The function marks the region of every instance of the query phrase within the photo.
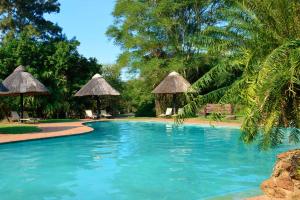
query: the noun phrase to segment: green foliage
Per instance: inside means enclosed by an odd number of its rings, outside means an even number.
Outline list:
[[[101,70],[102,70],[102,75],[109,84],[114,88],[118,88],[118,90],[122,91],[124,86],[122,81],[121,78],[121,72],[119,66],[115,65],[104,65]]]
[[[124,87],[124,83],[121,79],[121,73],[120,68],[116,65],[104,65],[102,69],[102,75],[109,84],[114,88],[122,94],[120,95],[122,95]],[[113,96],[109,97],[105,97],[101,98],[101,108],[104,109],[113,114],[118,114],[118,113],[123,111],[124,105],[123,107],[124,104],[121,97],[119,96]]]
[[[141,103],[140,107],[139,105],[137,111],[135,112],[135,116],[138,117],[155,117],[156,115],[154,108],[155,104],[154,100],[149,102],[145,102]]]
[[[121,94],[124,106],[126,108],[125,112],[129,113],[134,112],[139,116],[151,116],[155,116],[155,114],[153,115],[154,109],[154,97],[151,93],[151,88],[148,84],[148,82],[142,79],[134,79],[128,81],[124,84],[124,88]]]
[[[299,40],[300,32],[299,17],[300,3],[296,1],[283,0],[273,1],[264,0],[250,1],[236,0],[228,8],[220,9],[217,16],[223,23],[217,26],[210,26],[203,30],[199,39],[199,48],[207,47],[209,52],[212,52],[222,58],[219,63],[197,81],[193,84],[194,89],[201,93],[213,84],[217,88],[204,95],[195,95],[190,97],[190,103],[185,106],[185,114],[179,117],[180,121],[196,110],[208,102],[230,103],[241,104],[245,106],[245,112],[246,116],[242,126],[243,133],[241,137],[244,142],[250,143],[257,139],[260,140],[260,147],[264,149],[275,146],[283,142],[285,135],[289,135],[290,142],[298,142],[299,140],[299,74],[300,51]],[[285,127],[291,129],[291,131],[286,131]]]
[[[90,109],[94,106],[91,100],[87,98],[74,98],[73,95],[96,73],[101,73],[102,66],[98,64],[96,58],[86,58],[79,54],[77,50],[79,43],[76,39],[68,40],[61,32],[61,28],[44,18],[45,13],[59,12],[59,3],[55,0],[40,1],[36,0],[17,1],[14,0],[10,1],[0,1],[0,28],[3,38],[0,43],[0,77],[3,79],[9,75],[19,65],[24,65],[30,73],[44,84],[50,91],[50,96],[28,97],[25,98],[25,107],[33,116],[54,118],[69,116],[79,117],[86,106]],[[1,97],[1,109],[8,114],[10,110],[19,110],[19,101],[14,97]]]
[[[172,70],[182,70],[182,68],[194,68],[202,70],[198,65],[202,62],[194,62],[202,56],[200,49],[194,49],[195,36],[199,33],[204,26],[215,23],[215,19],[209,14],[222,5],[221,1],[190,1],[186,0],[182,1],[165,0],[161,1],[143,1],[119,0],[116,4],[113,14],[115,18],[115,23],[108,29],[107,33],[112,39],[124,49],[124,53],[120,57],[119,64],[123,66],[128,66],[134,68],[139,69],[143,76],[151,78],[152,82],[156,83],[169,72]]]
[[[142,79],[132,82],[128,82],[124,92],[127,92],[124,97],[133,109],[137,109],[142,105],[154,105],[153,100],[154,96],[151,96],[151,92],[167,74],[174,70],[179,72],[192,82],[211,68],[212,64],[219,58],[206,54],[204,49],[195,48],[197,40],[196,36],[207,26],[217,23],[216,19],[212,15],[217,9],[225,6],[222,0],[199,0],[195,1],[185,0],[167,0],[155,1],[149,0],[145,1],[119,0],[116,3],[113,14],[114,18],[114,23],[107,31],[107,35],[111,38],[123,49],[123,53],[119,57],[117,65],[121,68],[126,67],[135,74],[139,74]]]
[[[53,13],[58,13],[60,5],[57,0],[42,0],[44,1],[36,0],[0,0],[0,29],[3,35],[13,36],[26,30],[30,29],[35,31],[43,37],[56,37],[61,34],[61,28],[57,25],[48,20],[47,21],[43,15]]]
[[[96,73],[101,73],[101,65],[97,64],[96,59],[87,59],[80,55],[77,50],[79,42],[75,40],[68,40],[64,39],[58,40],[50,40],[46,41],[40,40],[36,40],[27,33],[20,33],[20,37],[15,38],[2,42],[0,49],[0,77],[6,77],[13,71],[15,67],[21,64],[27,67],[27,70],[31,73],[45,85],[46,85],[50,92],[50,95],[45,97],[29,97],[25,98],[25,107],[31,111],[36,111],[38,116],[53,117],[64,117],[66,113],[82,111],[82,103],[86,100],[82,99],[77,99],[73,97],[74,93],[83,85]],[[12,98],[6,98],[11,106],[11,109],[17,109],[19,101],[11,101]]]

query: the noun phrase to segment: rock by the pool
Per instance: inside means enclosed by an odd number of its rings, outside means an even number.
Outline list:
[[[276,163],[273,170],[272,176],[261,184],[261,188],[265,195],[271,199],[292,200],[300,200],[300,149],[295,149],[297,150],[292,150],[278,155]]]

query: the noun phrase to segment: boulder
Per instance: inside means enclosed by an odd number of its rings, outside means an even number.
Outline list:
[[[278,199],[287,200],[300,199],[300,150],[297,149],[286,152],[277,155],[277,160],[273,170],[272,176],[261,184],[261,188],[265,195],[271,199]]]

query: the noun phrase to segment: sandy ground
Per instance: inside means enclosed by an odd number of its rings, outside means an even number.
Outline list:
[[[30,140],[41,139],[45,138],[58,137],[64,136],[75,135],[91,132],[93,129],[89,127],[83,125],[82,122],[69,122],[65,123],[45,123],[35,124],[43,131],[35,133],[17,134],[0,134],[0,144],[2,143],[6,143],[13,142]]]

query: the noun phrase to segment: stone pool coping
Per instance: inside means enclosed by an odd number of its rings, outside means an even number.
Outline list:
[[[82,120],[78,122],[71,122],[49,123],[43,123],[35,124],[43,131],[35,133],[17,134],[0,134],[0,144],[15,142],[25,141],[30,140],[44,139],[48,138],[59,137],[74,135],[84,134],[93,131],[93,128],[83,125],[88,122],[107,121],[128,121],[151,122],[160,122],[167,123],[174,122],[174,119],[168,118],[116,118],[114,119],[88,120]],[[199,125],[207,125],[225,127],[239,127],[242,125],[237,122],[222,122],[210,121],[195,118],[191,119],[184,120],[184,124]]]
[[[83,134],[88,133],[94,130],[93,128],[84,125],[85,121],[81,121],[77,122],[73,122],[55,123],[40,123],[35,125],[40,128],[41,132],[32,133],[18,134],[0,134],[0,144],[25,141],[32,140],[34,140],[50,138],[67,136]]]
[[[18,134],[0,134],[0,144],[33,140],[50,138],[67,136],[83,134],[88,133],[93,131],[94,129],[83,124],[90,122],[105,121],[120,121],[153,122],[158,122],[167,123],[174,122],[174,119],[170,118],[116,118],[114,119],[88,120],[83,120],[76,122],[71,122],[49,123],[40,123],[35,125],[40,128],[41,132],[32,133]],[[184,121],[184,124],[197,125],[201,125],[227,127],[240,127],[242,123],[234,122],[222,122],[210,121],[193,118],[194,119],[188,119]]]

